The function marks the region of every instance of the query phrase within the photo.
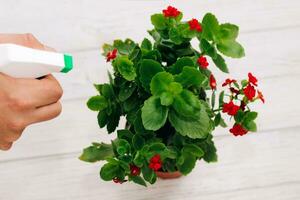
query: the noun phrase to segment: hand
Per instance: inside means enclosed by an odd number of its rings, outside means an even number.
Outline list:
[[[6,150],[10,149],[13,143],[19,138],[26,127],[31,124],[52,119],[59,115],[61,111],[61,105],[59,101],[63,92],[61,87],[56,79],[51,74],[41,79],[31,79],[13,78],[0,72],[0,150]],[[52,49],[43,45],[31,34],[0,34],[0,43],[12,43],[32,48],[44,50],[52,50]]]

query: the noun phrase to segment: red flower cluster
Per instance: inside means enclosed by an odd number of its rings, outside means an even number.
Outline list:
[[[200,56],[197,61],[197,62],[201,68],[206,69],[207,69],[207,68],[209,64],[207,61],[206,57],[202,56]]]
[[[244,135],[249,131],[245,129],[239,124],[235,124],[229,131],[235,136],[240,136]]]
[[[250,83],[256,86],[257,86],[257,78],[252,75],[252,73],[248,73],[248,79]]]
[[[140,168],[134,165],[130,165],[130,167],[131,175],[136,176],[138,176],[140,173]]]
[[[248,85],[243,89],[245,96],[249,99],[247,100],[252,101],[254,98],[256,94],[256,90],[254,86],[257,86],[257,82],[258,82],[256,77],[251,74],[253,73],[248,73]],[[261,92],[260,91],[257,98],[260,98],[264,103],[264,99],[263,96]]]
[[[179,12],[177,8],[170,6],[168,6],[166,10],[165,8],[163,11],[164,16],[167,17],[178,17],[176,16],[180,15],[181,12],[180,11]]]
[[[237,114],[237,113],[240,108],[241,107],[236,105],[232,102],[234,101],[230,101],[229,103],[224,103],[223,106],[223,113],[229,113],[227,114],[233,116]]]
[[[190,30],[196,30],[198,32],[202,32],[202,27],[198,20],[197,19],[193,19],[189,21],[188,21],[190,28]]]
[[[234,79],[228,79],[230,78],[226,79],[225,81],[222,85],[222,87],[224,87],[228,85],[232,85],[231,84],[236,82],[236,80]]]
[[[217,85],[215,77],[214,77],[212,73],[210,76],[210,86],[212,90],[215,90]]]
[[[161,170],[162,164],[161,158],[159,154],[157,154],[153,156],[150,160],[149,168],[155,170],[153,171],[158,171],[160,168]]]
[[[107,62],[108,62],[116,58],[117,54],[117,49],[113,49],[113,51],[107,53],[106,58],[107,56]]]
[[[252,101],[255,96],[256,92],[255,87],[250,84],[248,84],[246,88],[243,89],[245,95],[248,99],[248,100]]]

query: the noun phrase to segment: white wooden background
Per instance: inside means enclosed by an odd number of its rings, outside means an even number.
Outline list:
[[[122,199],[141,200],[154,199],[190,200],[197,199],[215,200],[226,199],[246,200],[269,199],[275,200],[300,199],[300,108],[299,104],[300,78],[300,1],[296,0],[225,0],[185,0],[181,1],[143,0],[104,1],[100,0],[81,1],[67,0],[0,0],[0,32],[32,32],[44,43],[60,51],[73,53],[75,61],[75,69],[66,76],[58,75],[65,92],[63,99],[63,113],[55,120],[28,127],[22,137],[10,152],[0,152],[0,200],[77,200],[86,199],[90,200],[107,199],[113,200]],[[77,159],[83,147],[89,145],[91,141],[107,141],[110,137],[106,135],[105,130],[99,130],[96,121],[96,114],[87,110],[85,103],[89,95],[96,94],[92,87],[92,82],[102,82],[106,80],[106,71],[109,67],[100,55],[99,48],[103,42],[110,42],[116,38],[130,37],[139,41],[147,35],[145,30],[150,27],[149,17],[151,13],[158,12],[171,3],[185,13],[186,19],[193,17],[201,18],[205,12],[212,11],[223,22],[229,21],[240,25],[240,41],[245,46],[247,57],[240,60],[228,60],[233,77],[239,78],[251,71],[259,77],[259,84],[266,97],[266,104],[254,106],[260,111],[259,122],[259,132],[236,138],[230,135],[227,130],[217,129],[215,138],[219,156],[219,163],[209,164],[201,162],[189,176],[171,181],[159,180],[156,185],[145,188],[131,184],[118,185],[101,181],[98,174],[101,163],[93,164],[86,164]],[[219,79],[226,77],[218,73]]]

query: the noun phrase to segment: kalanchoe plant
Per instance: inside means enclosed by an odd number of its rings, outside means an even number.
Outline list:
[[[249,104],[259,99],[264,100],[262,93],[257,90],[257,79],[249,72],[248,79],[242,80],[240,84],[235,80],[227,79],[222,86],[229,89],[219,93],[218,102],[216,102],[217,82],[210,69],[208,56],[218,69],[228,74],[228,68],[223,57],[240,58],[244,56],[244,49],[236,40],[239,30],[238,26],[228,23],[220,24],[213,14],[207,13],[203,18],[201,22],[196,19],[182,21],[182,13],[173,7],[170,6],[161,13],[152,15],[150,19],[155,28],[147,32],[153,37],[153,42],[145,38],[140,45],[129,39],[122,41],[116,39],[112,45],[107,44],[103,46],[104,54],[113,67],[113,75],[109,74],[110,82],[105,84],[95,84],[99,94],[90,98],[87,103],[90,109],[98,112],[98,123],[101,129],[106,126],[108,133],[114,132],[119,124],[120,117],[125,115],[127,123],[125,128],[117,131],[117,138],[109,144],[101,143],[94,143],[83,151],[79,159],[89,162],[94,162],[104,160],[108,162],[100,169],[100,175],[103,180],[118,183],[130,181],[146,186],[146,182],[153,184],[156,180],[156,171],[170,172],[179,171],[184,175],[190,174],[197,161],[202,159],[209,163],[217,161],[216,148],[213,141],[212,131],[218,126],[227,127],[221,115],[225,113],[233,117],[235,122],[230,131],[234,136],[245,135],[249,131],[256,132],[256,125],[254,121],[258,114],[250,110]],[[199,43],[199,49],[191,46],[191,39],[197,39]]]

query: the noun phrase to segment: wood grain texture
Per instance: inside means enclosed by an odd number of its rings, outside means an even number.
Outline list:
[[[53,156],[9,162],[4,162],[0,164],[0,194],[11,200],[28,199],[32,200],[39,199],[57,199],[55,200],[66,199],[78,200],[85,199],[93,200],[100,199],[130,199],[134,200],[149,199],[172,199],[176,200],[189,199],[245,199],[249,200],[260,199],[271,199],[275,200],[290,199],[299,199],[300,179],[299,169],[300,157],[300,151],[298,143],[300,135],[294,133],[294,129],[282,129],[274,131],[255,134],[250,134],[244,137],[237,138],[231,137],[220,137],[216,138],[216,144],[219,150],[219,162],[214,164],[207,164],[201,161],[189,176],[170,181],[159,180],[157,184],[148,188],[130,184],[117,185],[99,180],[98,172],[100,164],[87,164],[80,162],[76,159],[77,154],[70,154],[57,156]]]
[[[165,7],[170,4],[178,7],[185,13],[186,19],[193,17],[202,18],[204,13],[209,11],[214,13],[224,22],[229,21],[240,25],[243,34],[248,32],[267,31],[278,29],[284,29],[294,27],[300,25],[299,18],[300,14],[298,10],[300,1],[294,0],[287,2],[283,0],[254,0],[250,1],[230,0],[225,1],[215,0],[210,1],[188,0],[188,4],[186,0],[167,1],[159,0],[155,1],[151,0],[145,1],[138,0],[134,1],[118,0],[112,0],[108,1],[102,0],[85,1],[63,0],[40,1],[38,0],[1,0],[0,3],[0,32],[32,32],[45,43],[60,50],[70,51],[97,48],[99,44],[118,38],[129,37],[136,39],[142,39],[147,28],[151,27],[149,17],[151,13],[159,12]]]
[[[229,0],[225,1],[217,0],[206,1],[194,0],[185,1],[137,0],[86,1],[62,0],[43,1],[35,0],[0,0],[0,32],[31,32],[48,45],[73,54],[75,61],[75,69],[67,75],[56,74],[64,89],[63,104],[63,113],[55,120],[28,127],[22,137],[9,152],[0,152],[0,200],[19,200],[68,199],[73,200],[90,199],[131,199],[145,200],[158,198],[164,200],[200,199],[215,200],[225,199],[240,200],[272,199],[277,200],[300,200],[300,148],[299,144],[300,112],[299,100],[300,82],[300,42],[298,38],[300,33],[300,0],[255,0],[251,1]],[[213,12],[224,22],[229,21],[239,25],[241,34],[239,40],[245,47],[247,57],[239,60],[227,59],[231,72],[230,76],[236,78],[245,77],[249,70],[259,77],[259,85],[266,98],[266,105],[257,104],[253,107],[260,111],[258,122],[260,132],[239,138],[232,137],[225,128],[216,130],[216,141],[219,151],[219,162],[215,164],[206,164],[201,161],[190,176],[172,181],[159,181],[157,185],[144,188],[130,184],[126,184],[119,186],[99,180],[98,170],[101,164],[86,164],[77,159],[82,148],[89,145],[91,141],[109,141],[115,135],[107,135],[105,129],[99,130],[96,120],[96,113],[89,111],[84,104],[89,96],[95,94],[92,83],[107,81],[106,71],[111,68],[100,55],[100,46],[106,42],[112,42],[113,39],[130,37],[140,42],[146,34],[145,30],[151,27],[149,15],[160,10],[170,4],[176,6],[186,13],[186,19],[193,17],[201,18],[205,12]],[[225,75],[213,70],[220,84]],[[120,128],[125,123],[123,119]]]

